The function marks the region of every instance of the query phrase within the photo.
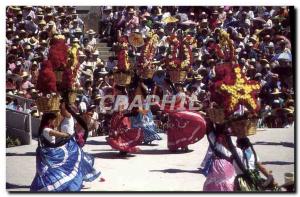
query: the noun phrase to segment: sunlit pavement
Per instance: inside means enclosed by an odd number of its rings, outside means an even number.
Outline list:
[[[85,183],[82,191],[202,191],[204,181],[205,177],[199,173],[199,168],[207,149],[208,143],[205,136],[200,142],[189,146],[192,151],[185,153],[170,153],[167,149],[166,134],[160,134],[164,140],[156,141],[151,145],[145,145],[139,146],[141,150],[139,153],[125,157],[119,156],[118,152],[112,149],[105,143],[105,137],[90,137],[84,150],[95,157],[95,167],[102,172],[102,177],[106,180],[103,182],[98,179],[91,183]],[[258,155],[260,161],[264,163],[268,169],[272,171],[277,182],[281,185],[284,181],[284,172],[294,172],[294,127],[287,129],[271,129],[261,130],[254,136],[250,136]],[[9,191],[29,191],[29,187],[35,175],[35,150],[37,146],[37,142],[33,141],[32,145],[9,148],[6,149],[7,153],[6,160],[6,183]]]

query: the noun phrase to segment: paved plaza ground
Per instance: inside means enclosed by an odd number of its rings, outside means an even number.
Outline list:
[[[84,150],[95,157],[95,167],[101,171],[106,182],[99,182],[99,179],[91,183],[86,183],[83,191],[202,191],[204,181],[205,177],[199,173],[199,168],[207,149],[208,143],[206,137],[197,143],[190,146],[191,152],[171,154],[167,149],[166,134],[160,134],[164,140],[159,141],[155,141],[153,145],[142,145],[140,153],[126,157],[119,157],[117,151],[112,150],[110,146],[105,142],[105,137],[90,137]],[[254,136],[249,137],[253,143],[261,162],[270,170],[272,170],[276,181],[281,185],[284,181],[284,172],[294,172],[294,153],[295,149],[294,136],[294,128],[286,129],[267,129],[259,132]],[[9,191],[29,191],[29,187],[35,175],[35,150],[37,146],[37,142],[33,140],[32,145],[21,146],[6,149],[6,186]]]

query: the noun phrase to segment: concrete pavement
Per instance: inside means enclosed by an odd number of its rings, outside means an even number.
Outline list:
[[[199,168],[207,149],[208,143],[205,137],[199,142],[190,146],[191,152],[171,154],[167,149],[166,134],[160,134],[164,140],[159,141],[155,141],[153,145],[147,146],[140,146],[142,152],[126,157],[119,157],[118,152],[113,150],[105,141],[105,137],[90,137],[84,150],[95,157],[95,167],[101,171],[105,181],[100,183],[98,179],[91,183],[86,183],[84,191],[201,191],[206,177],[199,173]],[[276,181],[281,185],[284,181],[284,172],[294,172],[294,127],[287,129],[267,129],[264,131],[260,131],[254,136],[249,137],[255,146],[260,161],[264,163],[269,170],[272,170]],[[6,149],[7,153],[6,160],[6,175],[7,189],[10,191],[28,191],[30,185],[35,173],[35,150],[38,144],[34,140],[32,145],[9,148]]]

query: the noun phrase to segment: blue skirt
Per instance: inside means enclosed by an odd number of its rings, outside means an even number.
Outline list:
[[[142,128],[142,129],[144,132],[144,142],[149,143],[147,142],[151,142],[155,140],[159,140],[163,139],[158,135],[157,131],[158,133],[159,130],[155,124],[154,123],[152,124],[144,124]]]
[[[162,138],[158,135],[159,129],[156,125],[153,120],[153,116],[150,110],[144,117],[140,112],[137,116],[135,116],[131,117],[131,120],[132,128],[141,128],[143,132],[144,136],[144,142],[147,143],[151,142],[155,140],[161,140]]]
[[[34,179],[29,190],[34,191],[80,191],[82,187],[83,181],[91,182],[100,176],[100,172],[98,172],[93,168],[94,162],[94,158],[93,158],[82,150],[77,144],[73,137],[67,143],[62,146],[55,148],[42,147],[38,147],[36,153],[36,167],[37,171]]]

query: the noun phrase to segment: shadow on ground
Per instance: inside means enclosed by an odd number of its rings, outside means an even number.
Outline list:
[[[145,154],[154,155],[169,154],[183,154],[191,152],[193,152],[193,150],[190,150],[187,152],[182,151],[172,152],[168,150],[152,149],[154,150],[142,150],[139,152],[134,154]]]
[[[286,147],[294,148],[295,147],[294,143],[290,142],[270,142],[258,141],[252,144],[257,145],[271,145],[275,146],[279,145],[278,146],[280,145]]]
[[[267,165],[265,164],[274,165],[292,165],[295,163],[293,162],[278,161],[264,161],[266,162],[262,162],[262,164]]]
[[[150,170],[150,172],[155,172],[170,173],[195,173],[200,174],[201,171],[199,169],[197,170],[189,170],[173,169],[166,169],[162,170]]]
[[[28,152],[24,153],[6,153],[6,156],[35,156],[36,154],[36,152]]]
[[[30,186],[24,185],[19,185],[8,183],[6,181],[6,189],[15,189],[24,188],[28,188],[29,190]]]
[[[104,159],[127,159],[131,157],[135,157],[135,155],[130,154],[124,155],[120,155],[119,152],[105,152],[101,153],[89,153],[89,155],[92,155],[94,157]]]
[[[91,141],[87,141],[86,144],[91,145],[108,145],[106,141],[102,141],[90,140]]]
[[[141,145],[137,145],[140,146],[159,146],[159,144],[139,144]]]

